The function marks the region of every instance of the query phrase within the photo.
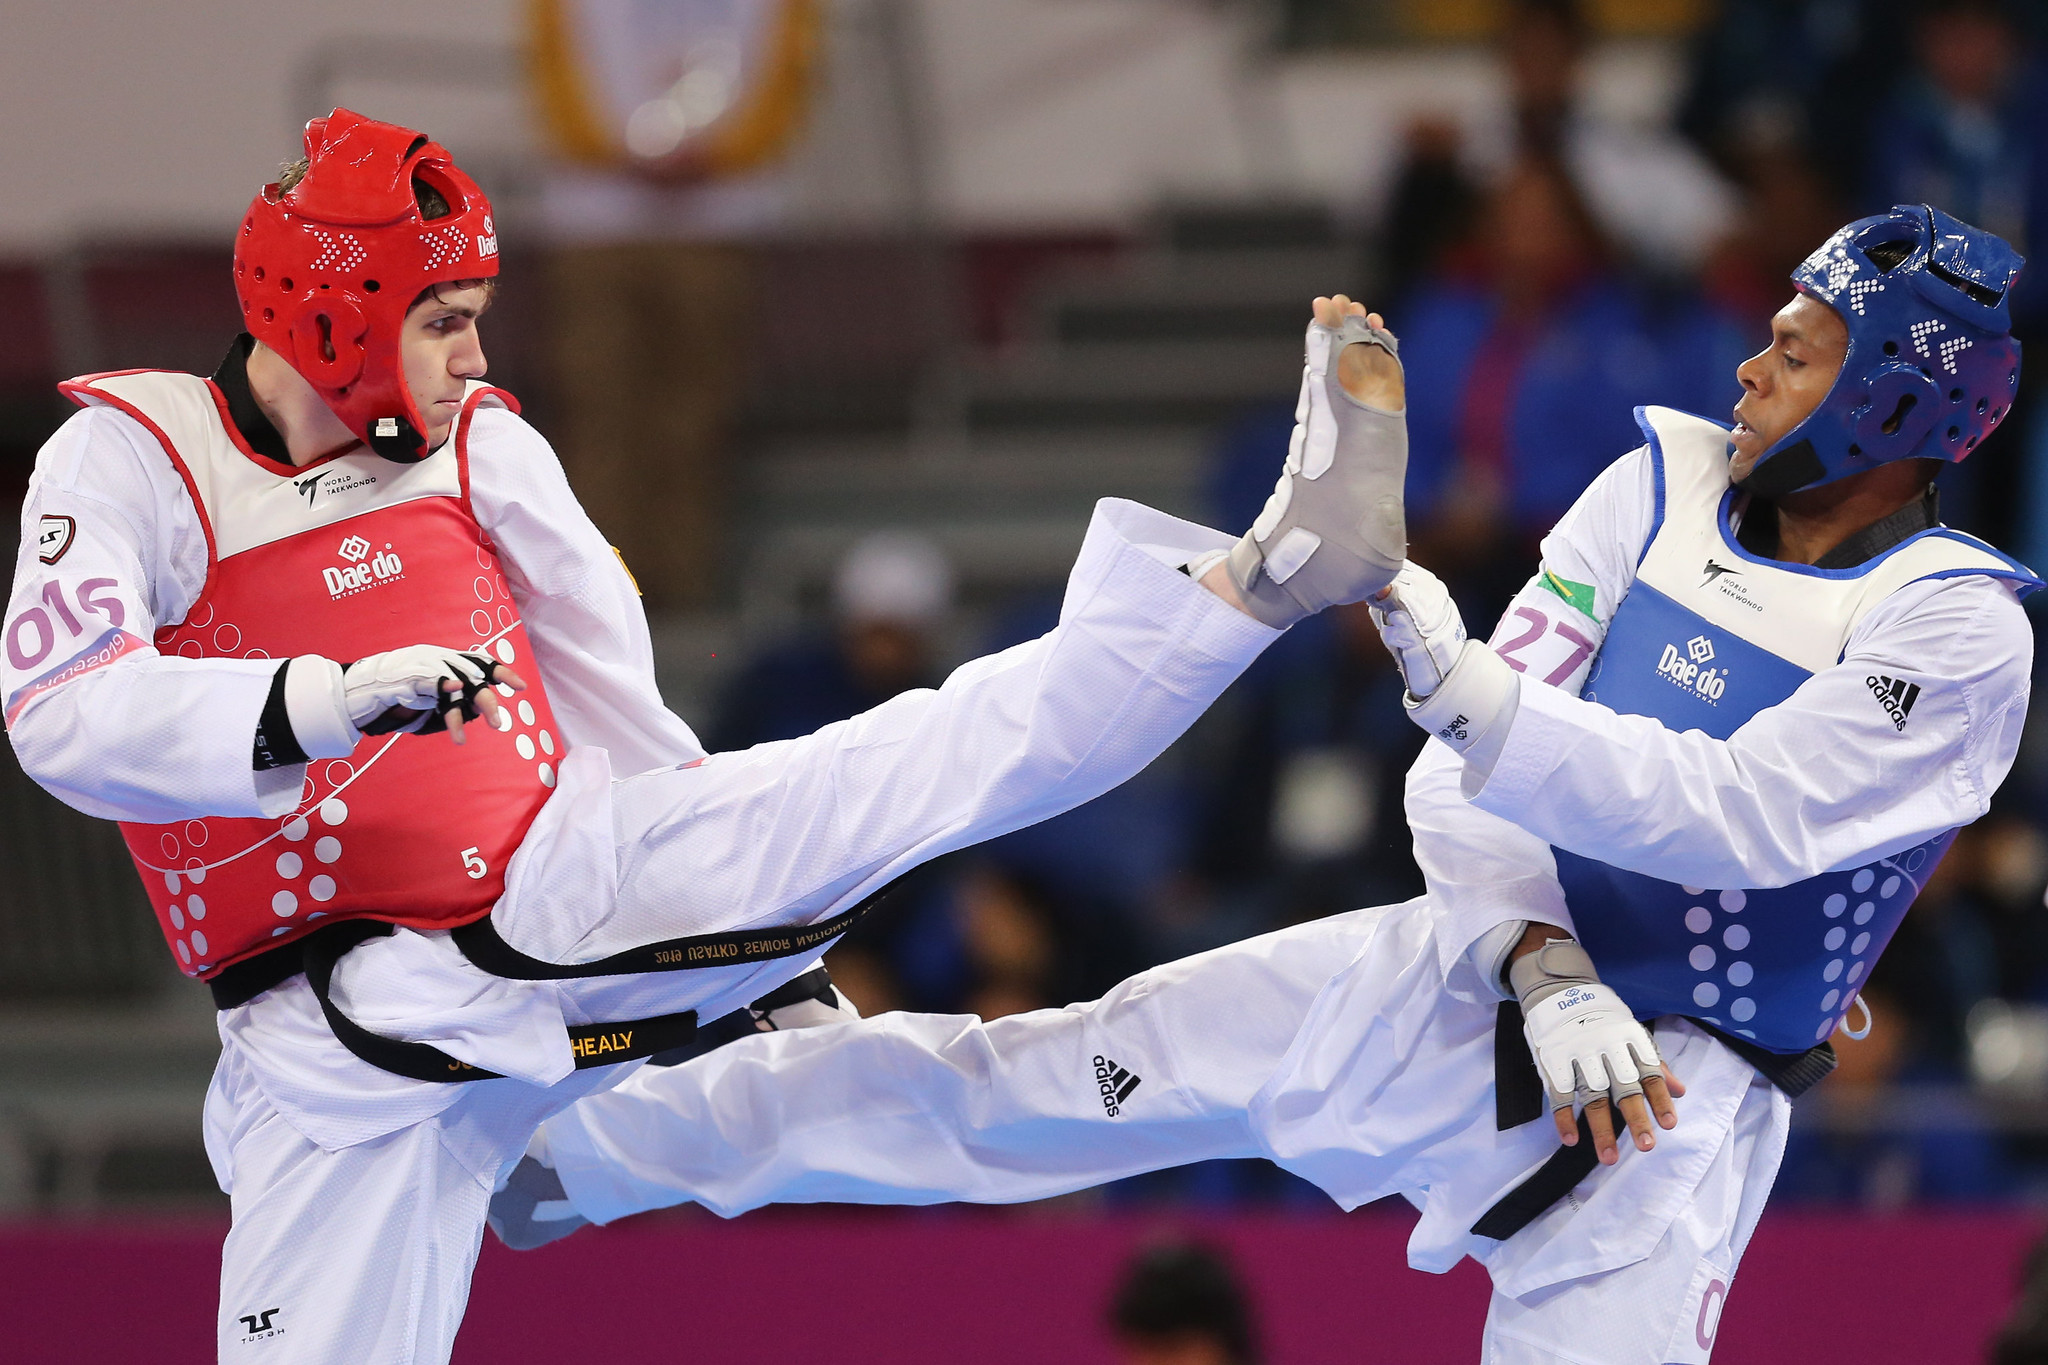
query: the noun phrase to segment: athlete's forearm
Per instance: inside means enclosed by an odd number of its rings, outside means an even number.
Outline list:
[[[8,731],[25,773],[75,809],[103,818],[158,823],[213,816],[267,816],[288,813],[301,793],[303,764],[257,770],[251,747],[279,665],[275,660],[167,658],[145,649],[57,688],[22,708]]]
[[[1501,993],[1501,983],[1473,978],[1463,969],[1474,945],[1500,925],[1533,921],[1571,929],[1573,922],[1557,877],[1554,855],[1545,840],[1467,801],[1460,788],[1464,765],[1460,757],[1439,743],[1430,743],[1410,770],[1406,790],[1406,809],[1416,861],[1423,874],[1436,919],[1437,948],[1448,986],[1461,996],[1476,999]]]

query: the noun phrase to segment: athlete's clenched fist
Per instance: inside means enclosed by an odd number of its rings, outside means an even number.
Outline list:
[[[523,689],[524,682],[492,656],[422,644],[369,656],[342,667],[343,708],[354,726],[363,736],[400,732],[419,734],[448,729],[455,743],[463,743],[462,723],[482,717],[494,722],[501,703],[491,684]]]

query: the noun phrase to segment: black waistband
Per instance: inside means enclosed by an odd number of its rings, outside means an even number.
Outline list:
[[[385,1071],[419,1081],[449,1083],[495,1079],[501,1076],[456,1058],[429,1044],[393,1039],[368,1031],[345,1016],[331,999],[332,971],[342,955],[365,941],[393,933],[393,925],[377,921],[348,921],[303,940],[305,976],[335,1037],[355,1056]],[[576,1069],[586,1069],[641,1058],[686,1045],[696,1031],[695,1010],[640,1020],[567,1026]]]
[[[1472,1227],[1473,1234],[1502,1241],[1526,1227],[1589,1175],[1598,1163],[1587,1121],[1581,1113],[1577,1146],[1560,1146],[1538,1169],[1503,1196]],[[1496,1015],[1496,1129],[1502,1132],[1543,1117],[1547,1107],[1547,1093],[1523,1033],[1523,1015],[1516,1001],[1502,1001]],[[1688,1021],[1729,1048],[1788,1096],[1796,1099],[1834,1069],[1838,1060],[1828,1041],[1798,1054],[1778,1054],[1694,1018]]]
[[[503,940],[488,917],[450,931],[452,939],[473,964],[494,975],[517,980],[555,980],[724,967],[769,961],[818,950],[840,936],[884,899],[890,888],[885,886],[843,913],[818,923],[689,936],[641,946],[586,964],[553,964],[521,953]],[[298,940],[231,965],[208,981],[218,1010],[233,1009],[303,973],[337,1039],[355,1056],[393,1074],[430,1082],[461,1082],[499,1078],[427,1044],[385,1038],[350,1021],[331,1000],[332,972],[342,956],[359,944],[394,933],[392,923],[360,918],[330,924]],[[568,1031],[578,1069],[689,1049],[698,1034],[695,1010],[643,1020],[573,1026]],[[790,1002],[818,989],[808,974],[763,1001],[795,989]]]
[[[230,1010],[247,1003],[256,996],[283,984],[304,971],[304,940],[296,940],[283,946],[269,950],[226,967],[207,982],[218,1010]],[[345,922],[318,930],[308,938],[346,926]]]
[[[1697,1019],[1688,1019],[1691,1023],[1733,1051],[1790,1098],[1798,1098],[1836,1068],[1838,1059],[1830,1041],[1825,1041],[1803,1052],[1792,1054],[1774,1053],[1749,1040],[1738,1037]]]
[[[888,895],[894,883],[875,891],[847,911],[821,922],[689,936],[639,946],[592,962],[573,964],[554,964],[519,952],[503,939],[489,917],[452,930],[451,937],[471,963],[496,976],[517,980],[554,980],[669,972],[751,964],[817,951],[845,933]]]

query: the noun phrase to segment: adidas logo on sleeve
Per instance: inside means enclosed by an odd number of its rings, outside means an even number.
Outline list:
[[[1922,690],[1918,684],[1879,675],[1869,675],[1865,681],[1877,702],[1887,713],[1898,731],[1903,732],[1910,714]]]
[[[1096,1055],[1093,1059],[1094,1071],[1100,1095],[1108,1117],[1114,1118],[1119,1115],[1123,1106],[1142,1081],[1139,1076],[1102,1055]]]

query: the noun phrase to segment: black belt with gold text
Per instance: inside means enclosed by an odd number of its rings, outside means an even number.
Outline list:
[[[824,948],[870,911],[890,889],[885,886],[843,913],[814,924],[695,935],[644,945],[590,963],[554,964],[518,952],[499,935],[488,916],[451,931],[451,938],[473,964],[494,975],[522,981],[577,979],[745,965],[795,956]],[[332,973],[340,958],[359,944],[394,933],[393,924],[373,919],[354,919],[327,926],[303,938],[228,967],[208,982],[219,1010],[233,1009],[303,973],[336,1037],[354,1056],[388,1072],[419,1081],[449,1083],[501,1078],[499,1074],[466,1063],[429,1044],[392,1039],[363,1028],[341,1012],[331,999]],[[640,1020],[568,1026],[577,1069],[609,1065],[688,1047],[698,1031],[695,1010]]]

